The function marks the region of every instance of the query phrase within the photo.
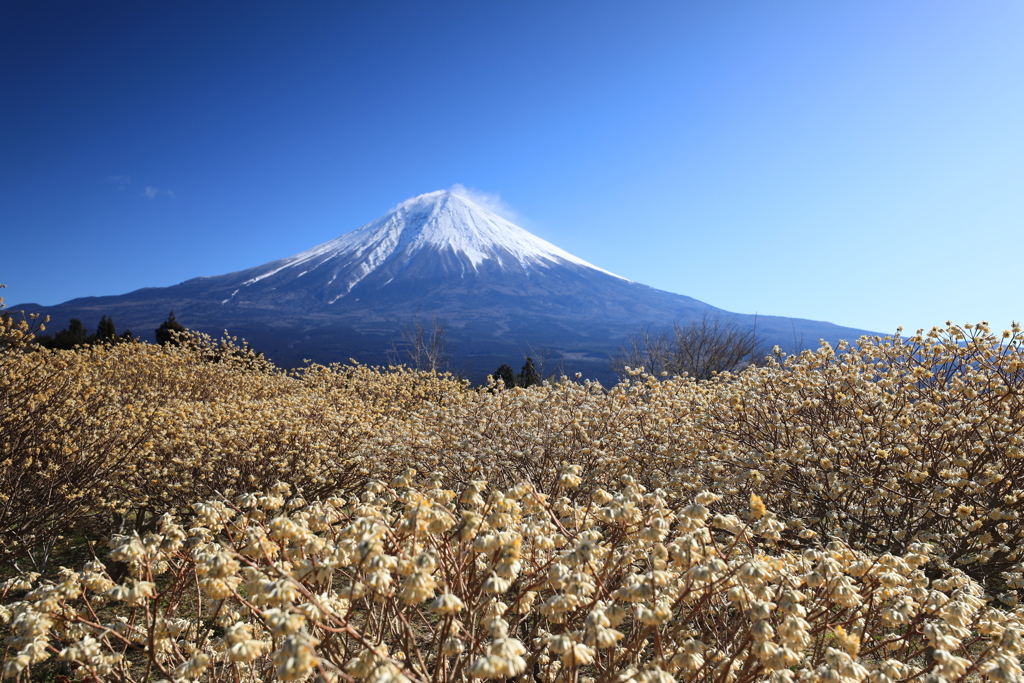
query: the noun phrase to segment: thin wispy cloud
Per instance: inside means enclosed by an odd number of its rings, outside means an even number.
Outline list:
[[[468,187],[460,183],[456,183],[447,190],[458,196],[468,199],[481,207],[510,221],[517,222],[523,220],[512,207],[500,197],[498,193],[482,191],[475,188]]]
[[[119,190],[124,190],[131,182],[131,177],[126,175],[114,175],[106,177],[105,182],[115,184]]]
[[[175,198],[176,196],[173,190],[160,188],[155,186],[150,185],[145,187],[139,195],[148,199],[155,199],[161,196]],[[115,185],[118,190],[124,190],[132,184],[132,178],[127,175],[111,175],[106,178],[105,182]]]
[[[149,199],[154,199],[161,195],[173,198],[177,195],[172,190],[159,188],[154,186],[147,186],[142,193],[142,195]]]

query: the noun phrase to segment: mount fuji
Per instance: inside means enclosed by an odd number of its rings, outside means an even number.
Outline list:
[[[75,299],[55,306],[22,305],[13,308],[50,315],[53,330],[63,326],[74,316],[92,329],[103,314],[112,317],[118,326],[149,338],[171,308],[184,326],[218,335],[225,329],[247,340],[283,367],[301,365],[305,359],[323,362],[354,360],[370,364],[386,364],[388,350],[411,320],[445,319],[457,366],[471,379],[480,380],[504,361],[515,366],[533,348],[543,347],[567,370],[610,381],[609,355],[639,328],[689,322],[719,312],[741,326],[755,325],[768,344],[791,345],[795,335],[816,346],[818,340],[856,339],[864,331],[813,321],[780,317],[727,314],[705,303],[630,281],[573,256],[458,194],[440,190],[406,200],[385,215],[357,229],[299,254],[238,272],[192,279],[167,288],[146,288],[122,295]]]

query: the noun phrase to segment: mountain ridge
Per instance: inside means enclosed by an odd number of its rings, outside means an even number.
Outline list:
[[[519,363],[525,349],[542,344],[564,359],[572,359],[565,370],[579,370],[606,383],[612,379],[607,356],[642,327],[691,322],[709,314],[723,315],[742,326],[756,325],[768,343],[789,346],[798,335],[812,342],[855,338],[865,332],[818,321],[728,313],[696,299],[636,283],[584,261],[459,195],[439,190],[408,199],[374,221],[298,254],[227,274],[193,278],[169,287],[140,289],[123,295],[74,299],[55,306],[22,305],[13,309],[49,314],[58,327],[74,316],[90,327],[104,314],[147,339],[172,308],[186,327],[218,335],[225,329],[251,342],[282,366],[301,365],[305,358],[320,362],[355,360],[375,365],[388,362],[386,352],[408,323],[417,317],[447,319],[449,333],[458,350],[457,362],[471,379],[479,380],[502,362]]]

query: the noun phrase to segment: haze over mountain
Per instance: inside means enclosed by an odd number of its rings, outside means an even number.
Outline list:
[[[184,326],[217,335],[225,329],[251,342],[281,366],[298,366],[306,359],[322,362],[355,360],[371,364],[387,363],[387,351],[412,319],[445,319],[456,352],[454,366],[476,381],[503,363],[521,364],[523,356],[544,346],[569,371],[610,381],[609,354],[640,327],[691,321],[718,312],[745,326],[755,324],[755,315],[726,314],[703,302],[629,281],[569,254],[460,195],[440,190],[409,199],[371,223],[299,254],[234,273],[195,278],[171,287],[141,289],[124,295],[80,298],[50,308],[29,304],[12,308],[50,315],[53,330],[77,317],[92,329],[102,315],[112,316],[118,327],[148,338],[172,308]],[[815,346],[818,340],[853,339],[865,332],[828,323],[763,315],[756,317],[757,329],[769,343],[791,348],[795,338]]]

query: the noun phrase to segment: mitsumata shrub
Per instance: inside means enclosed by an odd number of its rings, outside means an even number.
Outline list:
[[[437,475],[419,483],[410,469],[386,486],[372,481],[360,497],[306,501],[281,483],[271,491],[196,503],[188,529],[166,514],[152,533],[112,536],[110,559],[128,564],[127,575],[115,582],[101,562],[91,561],[79,572],[63,569],[51,583],[24,576],[7,582],[3,595],[20,594],[2,609],[12,633],[5,675],[19,676],[53,655],[88,680],[267,680],[465,681],[472,679],[639,681],[868,680],[888,683],[922,676],[951,681],[971,676],[1016,681],[1024,639],[1021,615],[987,606],[981,586],[959,571],[931,580],[921,568],[931,562],[931,545],[913,542],[904,555],[866,555],[838,541],[798,550],[780,542],[785,527],[755,496],[745,517],[714,512],[718,496],[705,491],[675,514],[661,491],[648,492],[628,475],[612,493],[600,488],[585,504],[543,494],[525,482],[503,492],[475,480],[459,492],[443,488]],[[572,467],[561,476],[560,487],[575,487],[579,476]]]
[[[851,682],[1021,680],[1024,610],[1016,605],[1024,582],[1024,357],[1019,327],[996,337],[984,326],[949,326],[905,337],[867,337],[704,380],[632,373],[614,388],[567,380],[529,388],[471,387],[447,375],[357,366],[315,366],[283,373],[233,340],[188,335],[178,345],[102,344],[68,351],[41,349],[31,343],[31,328],[8,322],[0,350],[0,554],[4,564],[0,614],[7,632],[4,674],[23,680],[62,675],[84,680],[329,680],[426,683],[498,678],[558,683],[706,681]]]

